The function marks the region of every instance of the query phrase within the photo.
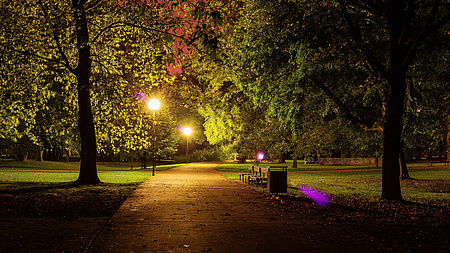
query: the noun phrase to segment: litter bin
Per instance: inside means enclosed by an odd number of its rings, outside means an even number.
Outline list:
[[[268,193],[287,193],[287,171],[270,171],[269,169],[267,176],[267,187]]]

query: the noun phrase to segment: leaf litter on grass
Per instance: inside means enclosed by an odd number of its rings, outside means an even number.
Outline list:
[[[0,201],[2,204],[0,207],[0,214],[4,215],[20,217],[46,217],[61,218],[84,217],[108,217],[113,215],[114,213],[137,186],[139,184],[134,183],[130,184],[112,184],[104,183],[88,186],[75,186],[71,183],[54,183],[50,184],[44,183],[36,183],[34,184],[28,184],[27,187],[9,189],[0,191]]]

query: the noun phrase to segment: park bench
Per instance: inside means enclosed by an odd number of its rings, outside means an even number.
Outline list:
[[[253,172],[252,174],[248,176],[248,184],[259,185],[263,186],[262,185],[267,183],[267,179],[266,176],[268,169],[268,168],[259,167],[257,166],[253,166]]]
[[[267,185],[268,176],[267,178],[267,176],[270,171],[280,171],[287,172],[287,170],[288,166],[272,166],[264,167],[252,166],[248,166],[248,168],[249,172],[241,172],[240,175],[240,179],[246,183],[254,185],[262,185],[260,186]]]
[[[435,159],[437,160],[431,159],[427,159],[427,166],[433,166],[434,163],[442,163],[447,166],[448,164],[449,166],[449,162],[450,161],[446,160],[446,158],[442,158],[444,159]]]
[[[249,184],[258,184],[262,183],[265,179],[265,173],[263,168],[257,166],[249,165],[248,167],[248,171],[246,172],[240,172],[239,174],[241,182],[242,181]]]
[[[248,169],[250,171],[246,172],[240,172],[239,174],[240,180],[246,182],[246,177],[252,174],[253,172],[253,167],[254,166],[250,165],[249,164]]]

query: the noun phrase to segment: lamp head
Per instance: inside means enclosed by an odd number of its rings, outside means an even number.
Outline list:
[[[160,103],[158,99],[151,99],[148,103],[148,108],[149,106],[150,110],[154,111],[158,109],[159,109],[160,105]]]
[[[186,135],[190,135],[192,132],[191,128],[187,127],[185,127],[183,131]]]

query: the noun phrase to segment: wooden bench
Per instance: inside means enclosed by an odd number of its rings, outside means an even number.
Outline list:
[[[254,168],[253,167],[255,166],[249,165],[248,168],[249,171],[247,172],[240,172],[239,174],[240,180],[246,182],[247,178],[247,176],[252,175],[253,173]]]
[[[267,183],[267,177],[266,177],[268,169],[266,168],[254,166],[254,173],[248,178],[250,179],[249,182],[250,184],[259,185],[263,186],[262,185]]]
[[[445,159],[436,159],[438,160],[427,159],[427,166],[433,166],[434,163],[442,163],[447,166],[449,165],[449,161]]]
[[[249,165],[248,168],[248,172],[240,172],[239,174],[241,182],[242,181],[249,184],[260,184],[265,181],[265,173],[263,168],[256,166]]]
[[[267,185],[267,175],[270,171],[279,170],[283,171],[287,171],[288,166],[272,166],[264,167],[252,166],[248,166],[248,170],[251,172],[241,172],[240,174],[240,178],[243,182],[254,185],[259,185],[264,186],[262,185]]]

